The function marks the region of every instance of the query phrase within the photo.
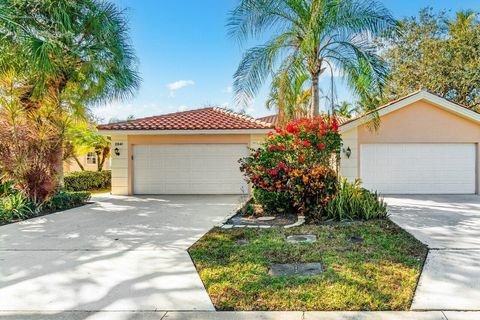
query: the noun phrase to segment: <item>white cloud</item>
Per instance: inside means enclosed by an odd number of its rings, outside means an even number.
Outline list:
[[[231,86],[229,86],[225,88],[224,92],[228,93],[232,93],[233,91],[233,87]]]
[[[194,85],[196,83],[192,80],[179,80],[168,84],[167,87],[172,91],[177,90],[190,85]]]

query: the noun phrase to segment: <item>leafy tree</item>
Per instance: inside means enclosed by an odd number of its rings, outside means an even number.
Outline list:
[[[446,12],[435,13],[432,9],[427,8],[420,11],[419,16],[403,20],[401,24],[403,32],[393,38],[383,42],[384,50],[384,56],[391,66],[391,74],[387,82],[386,99],[395,99],[419,89],[426,89],[441,96],[480,111],[480,24],[476,13],[472,11],[463,11],[457,12],[454,18],[449,18]]]
[[[102,171],[106,160],[110,154],[110,144],[111,142],[109,138],[102,135],[98,134],[95,124],[87,121],[81,121],[83,122],[78,122],[71,125],[66,134],[68,143],[73,147],[73,149],[70,155],[77,163],[83,172],[84,168],[77,156],[79,154],[84,154],[91,151],[95,152],[97,156],[97,170]]]
[[[271,38],[265,44],[253,47],[246,52],[234,76],[234,89],[237,102],[246,104],[255,95],[272,70],[276,69],[279,61],[282,69],[306,71],[309,75],[311,84],[312,112],[314,116],[319,114],[320,101],[319,92],[319,76],[329,68],[339,70],[355,93],[362,97],[381,91],[387,72],[385,65],[376,52],[372,39],[389,31],[396,31],[397,23],[388,10],[378,2],[365,0],[241,0],[239,4],[231,13],[228,23],[230,35],[242,42],[251,38],[265,37],[267,33],[272,33]]]

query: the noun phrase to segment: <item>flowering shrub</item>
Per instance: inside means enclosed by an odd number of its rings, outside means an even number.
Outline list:
[[[240,160],[241,169],[247,179],[255,188],[269,191],[287,193],[294,202],[293,205],[299,212],[313,218],[319,215],[322,208],[335,191],[336,174],[331,168],[332,156],[340,151],[341,140],[338,130],[338,123],[336,117],[317,117],[312,119],[304,118],[290,123],[284,128],[279,128],[269,134],[267,138],[257,150],[253,150],[251,155]]]

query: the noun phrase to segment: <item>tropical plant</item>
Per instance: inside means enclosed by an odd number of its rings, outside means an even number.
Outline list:
[[[364,0],[241,0],[238,6],[231,12],[228,23],[230,35],[242,42],[251,38],[259,38],[273,32],[271,39],[264,44],[249,49],[244,55],[234,76],[235,97],[238,103],[248,103],[258,91],[268,75],[280,65],[282,69],[306,72],[310,75],[312,111],[313,117],[320,113],[319,76],[329,69],[339,71],[353,91],[362,98],[381,92],[387,72],[386,65],[377,54],[372,39],[398,30],[398,24],[387,9],[376,1]]]
[[[97,156],[97,170],[102,171],[106,160],[110,154],[110,146],[111,142],[110,138],[99,134],[94,123],[87,121],[82,121],[80,122],[72,123],[67,130],[66,135],[67,143],[73,147],[70,155],[78,164],[82,171],[84,171],[84,167],[78,158],[78,154],[84,154],[93,150]]]
[[[32,202],[39,204],[55,191],[57,184],[57,177],[58,167],[62,165],[57,153],[62,144],[63,133],[61,124],[66,121],[50,104],[46,103],[34,112],[27,111],[22,105],[21,98],[25,92],[23,87],[15,86],[16,80],[14,73],[0,75],[0,170],[5,180],[12,182],[16,189],[22,191]]]
[[[349,119],[353,117],[359,113],[359,108],[351,103],[346,101],[342,101],[341,103],[335,106],[334,110],[334,114],[338,116],[339,117],[341,117]]]
[[[322,216],[322,209],[335,193],[337,177],[331,166],[333,157],[338,154],[341,144],[341,140],[338,130],[338,123],[335,117],[317,117],[312,119],[306,118],[300,119],[288,124],[285,129],[277,128],[275,132],[271,132],[266,139],[257,150],[253,150],[251,155],[240,160],[241,170],[247,179],[255,189],[261,189],[269,192],[280,193],[284,195],[283,199],[292,203],[283,206],[295,208],[298,213],[306,216],[309,221],[320,220]],[[270,201],[270,197],[262,197],[265,201]],[[261,204],[268,207],[270,205],[266,202]],[[257,196],[258,202],[262,199]]]
[[[277,125],[281,127],[294,120],[306,117],[309,115],[310,111],[311,90],[306,87],[309,77],[307,74],[294,75],[287,70],[284,70],[274,77],[271,85],[270,96],[266,103],[267,109],[277,109],[278,118]]]
[[[326,214],[329,219],[340,220],[358,220],[383,219],[387,217],[387,207],[385,202],[380,198],[376,192],[373,193],[361,187],[361,181],[358,179],[351,183],[342,178],[337,193],[333,199],[326,205],[325,210]]]
[[[8,222],[16,220],[21,220],[25,219],[31,215],[34,211],[34,205],[24,195],[19,192],[0,198],[0,219]]]
[[[469,107],[480,112],[480,74],[479,70],[480,44],[480,21],[476,12],[470,11],[459,11],[452,19],[447,12],[436,13],[431,9],[422,9],[417,17],[405,19],[401,22],[402,32],[395,37],[383,41],[383,55],[391,67],[391,73],[388,79],[385,94],[387,100],[395,99],[408,94],[415,90],[426,89],[438,95]]]
[[[91,199],[91,193],[84,191],[77,192],[65,191],[60,191],[54,195],[50,198],[43,204],[42,208],[44,212],[51,212],[65,210],[73,208],[84,204]]]
[[[0,75],[14,73],[13,84],[19,102],[17,120],[20,115],[26,119],[35,119],[44,123],[49,122],[52,129],[51,133],[40,140],[50,142],[50,147],[36,152],[50,152],[41,156],[45,158],[57,157],[52,163],[56,164],[55,171],[43,170],[42,174],[57,179],[57,183],[45,185],[44,189],[48,194],[52,194],[63,175],[62,168],[64,136],[67,119],[73,116],[81,117],[86,115],[88,105],[129,97],[138,87],[139,79],[136,69],[136,59],[128,38],[128,30],[124,13],[115,5],[107,1],[95,0],[1,0],[0,5]],[[28,141],[19,141],[16,158],[32,153],[25,147],[32,145],[35,132],[29,132]],[[50,113],[48,121],[41,118],[46,113]],[[33,200],[37,196],[29,193],[29,197]],[[0,167],[9,166],[3,163],[1,157]],[[42,110],[48,104],[48,111]],[[8,86],[0,89],[8,91]],[[3,109],[6,104],[0,104]],[[26,148],[20,150],[20,145]],[[17,139],[24,138],[18,135]]]

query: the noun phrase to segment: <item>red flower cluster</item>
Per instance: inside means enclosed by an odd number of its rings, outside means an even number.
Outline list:
[[[284,128],[278,128],[269,134],[268,138],[261,144],[260,148],[256,150],[249,156],[240,160],[242,171],[253,187],[276,192],[299,192],[292,181],[293,177],[299,176],[295,183],[310,184],[309,169],[320,167],[330,167],[332,155],[340,151],[341,139],[338,133],[338,123],[335,118],[317,117],[313,119],[300,119],[292,122]]]

